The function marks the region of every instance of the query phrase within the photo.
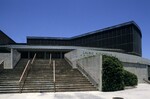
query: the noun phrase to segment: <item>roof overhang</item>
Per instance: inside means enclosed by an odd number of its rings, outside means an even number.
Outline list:
[[[103,51],[101,50],[106,51],[114,51],[117,52],[115,51],[119,52],[123,52],[123,50],[117,49],[109,49],[101,48],[87,47],[72,46],[56,46],[42,45],[1,45],[0,47],[3,48],[13,49],[22,50],[68,50],[83,49],[96,50],[100,51],[99,50]]]

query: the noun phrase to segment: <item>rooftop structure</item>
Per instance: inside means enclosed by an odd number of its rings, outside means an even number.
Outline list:
[[[125,23],[121,24],[106,28],[98,30],[91,32],[90,32],[80,35],[68,38],[60,37],[42,37],[28,36],[27,39],[27,44],[30,45],[43,45],[60,46],[72,46],[89,47],[102,48],[115,49],[119,49],[123,50],[127,53],[133,54],[135,55],[142,56],[141,40],[142,36],[140,28],[138,27],[134,21],[132,21]]]

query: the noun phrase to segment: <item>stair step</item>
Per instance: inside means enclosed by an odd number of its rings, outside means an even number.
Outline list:
[[[87,79],[87,78],[82,75],[82,73],[76,69],[72,69],[70,65],[63,59],[57,59],[56,62],[56,79],[55,88],[56,86],[56,92],[76,91],[93,91],[97,90]],[[22,92],[24,93],[41,92],[54,92],[53,73],[53,66],[48,64],[49,62],[49,60],[38,59],[38,60],[36,59],[31,67],[31,68],[28,73],[28,75],[25,81]],[[3,70],[5,71],[1,72],[0,79],[0,93],[19,93],[19,87],[18,82],[28,60],[26,59],[21,59],[18,63],[13,70]]]

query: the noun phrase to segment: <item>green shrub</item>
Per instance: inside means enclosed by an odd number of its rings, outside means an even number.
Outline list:
[[[124,70],[124,82],[125,86],[136,86],[138,82],[137,76],[134,74],[128,71]]]
[[[123,79],[124,75],[123,70],[123,66],[119,60],[117,58],[103,55],[103,68],[102,72],[103,76],[102,77],[102,90],[105,91],[112,91],[123,90],[124,88],[124,77]]]

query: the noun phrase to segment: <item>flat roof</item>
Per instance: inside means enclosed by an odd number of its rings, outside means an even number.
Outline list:
[[[100,32],[101,32],[113,29],[118,28],[124,26],[131,25],[132,24],[137,27],[137,28],[140,32],[141,37],[142,36],[140,27],[133,21],[128,21],[130,22],[127,22],[120,24],[109,27],[102,29],[97,30],[90,32],[75,36],[71,37],[46,37],[32,36],[27,36],[27,39],[51,39],[64,40],[76,39],[77,38],[86,36]]]

